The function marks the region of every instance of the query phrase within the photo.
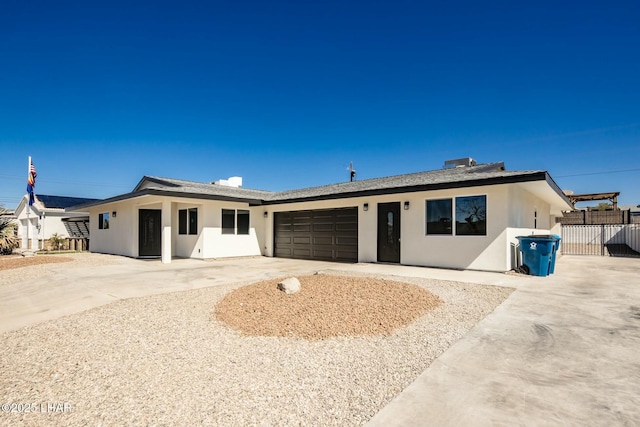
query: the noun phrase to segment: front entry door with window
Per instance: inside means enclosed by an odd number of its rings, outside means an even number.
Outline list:
[[[378,261],[383,262],[400,263],[400,202],[394,202],[392,203],[378,203]]]
[[[141,209],[139,211],[139,256],[144,257],[161,256],[162,245],[161,244],[161,210]]]

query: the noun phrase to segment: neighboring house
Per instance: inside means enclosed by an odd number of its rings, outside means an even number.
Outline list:
[[[241,177],[215,183],[204,183],[145,176],[131,192],[103,200],[80,204],[67,210],[89,211],[91,219],[91,251],[137,257],[161,257],[163,262],[170,262],[173,256],[200,259],[258,255],[293,258],[358,262],[384,262],[410,265],[497,271],[506,271],[515,266],[515,236],[558,231],[555,219],[571,207],[567,198],[546,171],[506,171],[503,162],[477,165],[470,159],[464,159],[452,168],[279,192],[241,189]]]
[[[34,204],[28,207],[28,194],[20,202],[15,212],[18,222],[18,236],[22,249],[44,249],[46,241],[55,233],[64,238],[84,238],[85,236],[77,234],[65,224],[65,220],[71,219],[88,223],[89,217],[87,212],[66,212],[65,209],[71,206],[87,203],[96,202],[98,199],[44,195],[36,195]],[[88,231],[88,225],[84,226]]]

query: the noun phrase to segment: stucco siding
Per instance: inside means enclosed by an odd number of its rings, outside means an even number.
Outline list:
[[[377,262],[377,207],[379,203],[399,202],[401,206],[401,238],[400,263],[408,265],[445,267],[450,268],[504,271],[509,269],[509,247],[505,232],[509,220],[508,185],[478,187],[375,196],[265,206],[268,213],[268,220],[265,225],[265,255],[273,256],[273,212],[358,207],[358,262]],[[426,200],[433,199],[450,198],[476,195],[487,195],[487,236],[442,236],[426,235]],[[405,201],[409,201],[409,209],[405,211],[404,206]],[[368,203],[368,211],[363,211],[364,203]]]
[[[443,190],[417,193],[407,195],[407,199],[410,203],[410,209],[403,212],[401,259],[401,264],[442,267],[460,269],[470,269],[504,271],[506,267],[506,247],[503,233],[507,220],[507,190],[505,186],[488,186],[480,187]],[[463,236],[455,234],[455,230],[449,235],[430,235],[426,233],[426,201],[431,200],[486,195],[486,235]],[[453,209],[455,217],[455,205]]]
[[[519,186],[512,184],[509,188],[509,220],[508,225],[512,227],[523,228],[536,228],[544,230],[550,230],[552,223],[552,217],[550,204],[539,198],[530,192]]]
[[[540,191],[538,187],[514,183],[396,194],[366,196],[314,201],[250,206],[247,202],[209,200],[148,195],[91,208],[91,251],[138,256],[138,209],[164,209],[170,211],[170,222],[164,223],[163,231],[170,224],[170,234],[163,234],[163,241],[170,241],[172,256],[196,258],[214,258],[261,255],[274,256],[274,214],[278,212],[356,207],[358,212],[358,262],[378,262],[378,204],[396,202],[400,203],[400,264],[410,265],[495,271],[506,271],[513,267],[515,235],[548,232],[553,220],[550,205],[534,193]],[[454,230],[451,235],[426,234],[427,200],[452,198],[454,218],[456,197],[486,196],[486,235],[460,235]],[[222,229],[222,209],[250,211],[249,235],[223,234]],[[179,210],[197,208],[197,234],[179,234]],[[110,218],[110,229],[98,230],[98,213],[116,211],[118,216]],[[409,209],[403,209],[406,201]]]
[[[94,207],[89,210],[90,218],[90,251],[95,252],[113,254],[135,257],[138,255],[137,244],[137,235],[138,231],[137,222],[137,210],[135,210],[133,200]],[[99,229],[99,214],[109,212],[109,229]],[[111,214],[116,211],[116,218]]]
[[[171,254],[176,257],[203,258],[213,258],[256,255],[261,255],[257,234],[253,225],[257,221],[264,230],[262,214],[258,217],[258,210],[250,209],[247,203],[210,201],[195,199],[174,199],[158,196],[144,196],[138,198],[99,206],[90,209],[91,251],[137,257],[139,253],[138,233],[139,229],[138,217],[140,209],[163,209],[163,201],[170,200],[171,222]],[[222,209],[241,209],[250,211],[250,235],[223,235],[221,229],[221,217]],[[197,208],[197,234],[179,234],[179,210]],[[98,222],[99,213],[110,213],[109,229],[99,229]],[[115,218],[112,212],[116,212]]]
[[[261,255],[260,245],[254,224],[263,224],[263,219],[261,213],[256,209],[252,208],[246,203],[232,202],[208,201],[204,203],[203,212],[205,216],[203,220],[204,226],[203,235],[204,253],[203,251],[204,258],[217,258],[241,256],[250,256]],[[222,209],[236,210],[249,210],[249,234],[245,235],[241,234],[222,234]]]

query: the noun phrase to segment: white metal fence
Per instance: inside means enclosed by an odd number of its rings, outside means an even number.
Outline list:
[[[613,256],[640,257],[640,224],[633,224],[623,225],[620,224],[616,225],[562,225],[562,238],[560,250],[563,254],[572,255],[590,255]]]

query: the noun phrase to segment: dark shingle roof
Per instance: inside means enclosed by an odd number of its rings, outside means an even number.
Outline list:
[[[467,187],[515,182],[546,180],[556,187],[545,171],[539,170],[517,171],[506,171],[502,162],[437,170],[333,184],[315,187],[275,192],[234,187],[168,178],[145,176],[131,192],[96,203],[86,203],[89,206],[146,195],[163,195],[234,201],[245,201],[252,205],[289,203],[294,202],[364,196],[370,195],[422,191],[438,189]],[[75,210],[87,206],[74,206]],[[557,192],[561,193],[560,188],[554,188]]]
[[[272,192],[219,185],[209,183],[205,183],[175,179],[149,176],[145,176],[134,190],[134,192],[140,190],[141,184],[145,182],[153,183],[144,187],[148,189],[169,190],[173,192],[181,193],[231,197],[246,199],[262,200],[269,197],[273,194]]]
[[[481,181],[540,173],[545,171],[513,171],[509,172],[504,170],[504,163],[500,162],[474,166],[443,169],[423,172],[334,184],[316,187],[285,191],[274,194],[268,201],[273,202],[308,200],[333,196],[343,197],[373,194],[385,194],[443,188],[478,185],[474,183]]]
[[[64,209],[72,206],[93,202],[100,199],[74,197],[58,196],[36,194],[37,200],[46,208],[53,208]]]

